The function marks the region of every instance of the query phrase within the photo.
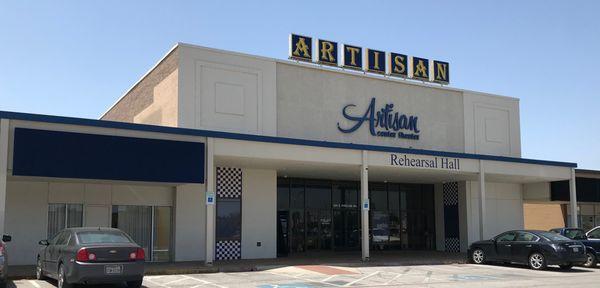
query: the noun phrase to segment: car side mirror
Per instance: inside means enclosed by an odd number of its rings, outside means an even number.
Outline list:
[[[13,238],[9,235],[3,235],[2,237],[2,241],[5,242],[10,242],[12,239]]]
[[[41,245],[48,246],[49,244],[50,243],[46,240],[40,240],[38,244]]]

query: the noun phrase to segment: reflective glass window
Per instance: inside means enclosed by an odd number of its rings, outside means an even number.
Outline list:
[[[304,181],[300,180],[292,180],[290,188],[290,208],[298,208],[303,209],[305,206],[305,188]]]
[[[382,183],[370,183],[369,186],[370,194],[369,198],[370,202],[370,210],[388,210],[387,204],[388,206],[387,193],[386,184]]]
[[[306,184],[305,196],[306,198],[306,208],[331,209],[331,183],[328,181],[307,181]]]
[[[285,210],[289,209],[290,197],[290,192],[289,181],[286,179],[278,179],[277,188],[277,204],[278,210]]]
[[[239,199],[226,200],[224,199],[218,199],[217,202],[216,237],[220,240],[241,240],[241,207]]]

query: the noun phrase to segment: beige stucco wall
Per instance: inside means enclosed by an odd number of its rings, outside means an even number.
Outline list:
[[[242,259],[271,258],[275,258],[277,246],[276,224],[277,218],[276,213],[277,205],[276,201],[277,197],[277,174],[275,170],[248,169],[243,169],[242,194]],[[257,246],[257,242],[261,242],[261,246]]]
[[[274,60],[180,43],[178,47],[180,61],[179,74],[179,127],[236,132],[275,136],[276,132],[276,66]]]
[[[290,64],[277,63],[277,136],[339,142],[367,144],[459,152],[464,152],[465,147],[462,93],[455,91],[433,87],[428,87],[381,79],[321,69]],[[417,116],[420,139],[414,140],[372,136],[369,131],[368,123],[364,123],[359,129],[351,133],[343,133],[338,130],[338,124],[347,129],[353,124],[342,116],[342,108],[350,104],[357,105],[348,111],[354,116],[363,116],[372,98],[376,99],[375,108],[377,112],[387,104],[394,104],[393,111],[412,116]]]
[[[206,235],[206,208],[205,201],[206,189],[204,184],[187,184],[176,186],[174,218],[174,241],[173,246],[175,251],[174,256],[174,261],[201,261],[205,259]]]
[[[5,226],[5,234],[13,236],[12,241],[7,243],[7,248],[10,265],[22,265],[35,264],[36,260],[36,254],[39,249],[38,241],[47,238],[48,190],[48,183],[44,182],[20,182],[8,181],[7,186]]]
[[[547,204],[535,203],[526,203],[523,205],[524,217],[524,228],[526,229],[547,230],[555,228],[565,227],[565,218],[562,209],[561,204],[555,204],[551,203]]]
[[[483,232],[484,239],[489,239],[504,231],[511,230],[523,229],[524,225],[523,220],[523,209],[522,184],[510,183],[486,182],[485,187],[486,191],[484,233]],[[468,244],[480,240],[479,223],[479,183],[475,181],[466,181],[466,218],[468,230]]]
[[[106,120],[159,125],[170,126],[177,126],[178,80],[178,70],[179,64],[178,49],[176,48],[167,56],[152,70],[122,97],[101,119]]]
[[[111,205],[139,205],[172,206],[173,202],[174,187],[166,186],[126,185],[73,182],[14,181],[9,179],[7,186],[6,234],[13,236],[13,241],[9,242],[10,260],[11,265],[24,265],[35,264],[38,247],[38,241],[47,238],[47,219],[49,203],[70,203],[83,204],[84,214],[84,226],[96,226],[91,223],[103,223],[110,226],[111,210]],[[96,213],[89,213],[93,208]]]

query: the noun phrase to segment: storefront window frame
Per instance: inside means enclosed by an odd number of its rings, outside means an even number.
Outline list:
[[[48,206],[47,215],[47,238],[49,239],[53,237],[59,232],[66,228],[83,227],[85,222],[85,205],[81,203],[48,203],[47,208]],[[56,231],[51,231],[50,218],[49,216],[50,212],[50,207],[53,205],[61,205],[60,210],[64,209],[63,214],[64,212],[64,221]],[[79,219],[82,225],[69,225],[70,221],[69,222],[72,211],[70,211],[69,207],[73,207],[78,206],[80,212]]]
[[[115,209],[118,209],[119,206],[129,206],[146,207],[150,207],[151,213],[150,218],[151,218],[150,241],[148,248],[151,251],[147,251],[146,256],[146,262],[171,262],[174,257],[174,242],[173,244],[175,230],[174,227],[174,210],[175,210],[172,206],[164,205],[149,205],[111,204],[111,213],[110,224],[112,228],[118,228],[118,214],[116,219],[115,216]],[[155,261],[154,253],[155,231],[156,230],[155,223],[155,207],[166,207],[170,208],[170,217],[169,250],[168,254],[170,259],[163,261]]]

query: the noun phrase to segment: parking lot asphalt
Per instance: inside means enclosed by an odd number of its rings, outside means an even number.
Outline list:
[[[274,268],[261,271],[247,272],[217,273],[177,275],[162,275],[145,276],[143,285],[148,288],[189,288],[212,287],[227,288],[232,287],[284,288],[347,287],[533,287],[537,286],[550,287],[600,287],[600,268],[582,268],[578,267],[565,271],[551,267],[545,271],[533,271],[524,266],[457,264],[440,265],[390,266],[368,267],[352,267],[317,265],[293,266]],[[7,287],[12,288],[51,288],[56,287],[56,281],[47,280],[43,281],[22,279],[12,281]],[[94,288],[119,286],[93,285]]]

